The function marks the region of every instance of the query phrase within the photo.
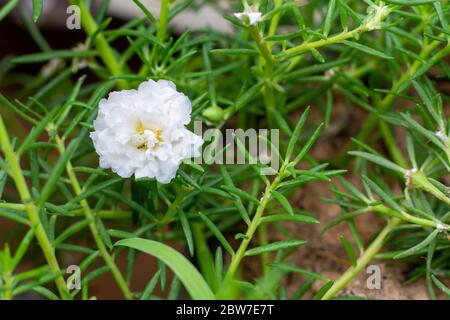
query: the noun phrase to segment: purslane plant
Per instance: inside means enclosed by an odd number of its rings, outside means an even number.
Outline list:
[[[358,244],[360,257],[352,262],[352,267],[340,277],[326,293],[323,298],[328,299],[333,297],[365,267],[376,257],[401,259],[426,255],[427,259],[425,271],[430,297],[437,298],[433,287],[436,286],[447,296],[450,290],[437,278],[449,268],[448,261],[442,260],[436,268],[434,259],[439,260],[439,256],[448,257],[450,223],[450,194],[444,180],[450,171],[449,142],[449,122],[444,113],[442,98],[434,89],[429,81],[412,81],[421,100],[417,101],[417,108],[397,114],[387,114],[382,118],[391,124],[407,128],[406,145],[409,167],[404,167],[387,159],[372,148],[359,142],[364,151],[352,151],[351,154],[391,172],[398,180],[405,192],[400,196],[394,195],[386,183],[376,176],[370,177],[370,170],[364,165],[363,183],[366,195],[347,182],[342,181],[347,191],[343,192],[336,189],[337,199],[332,201],[342,206],[344,214],[330,222],[325,228],[325,230],[342,221],[352,223],[355,217],[369,211],[374,212],[386,218],[386,226],[366,249],[363,245],[360,236],[354,224],[352,230]],[[379,253],[388,240],[396,251]],[[412,118],[411,111],[421,116],[421,124]]]
[[[23,15],[24,24],[42,52],[4,59],[0,71],[3,85],[20,84],[15,101],[0,95],[1,110],[0,121],[0,199],[0,216],[9,219],[26,232],[16,249],[5,243],[0,254],[0,298],[11,299],[30,290],[49,299],[90,299],[90,282],[109,271],[125,299],[156,299],[155,288],[168,289],[168,298],[183,297],[182,286],[193,299],[233,298],[300,299],[306,295],[316,280],[324,284],[313,298],[332,299],[373,259],[412,259],[416,265],[409,282],[425,275],[431,299],[439,296],[435,288],[449,295],[442,277],[449,275],[449,188],[445,185],[450,166],[449,126],[444,108],[449,98],[442,92],[437,93],[427,75],[435,81],[448,81],[449,71],[445,58],[449,52],[448,1],[426,0],[353,1],[349,0],[315,1],[302,5],[296,1],[264,0],[232,4],[223,15],[235,28],[233,36],[206,29],[172,34],[167,24],[182,11],[198,6],[191,0],[176,2],[162,0],[158,19],[138,0],[129,1],[142,10],[143,15],[113,29],[106,14],[107,0],[95,16],[86,0],[70,0],[81,9],[81,24],[88,37],[84,43],[71,50],[53,50],[27,15]],[[124,178],[138,168],[127,167],[127,174],[116,174],[98,167],[99,136],[94,137],[95,148],[87,134],[105,128],[92,123],[100,112],[109,112],[108,103],[98,106],[109,92],[137,88],[142,81],[172,81],[192,102],[192,118],[211,128],[280,129],[280,146],[262,136],[281,165],[271,177],[260,173],[268,166],[252,158],[251,145],[236,137],[233,141],[247,162],[240,165],[187,162],[166,171],[163,162],[136,175],[144,179]],[[340,177],[342,188],[331,188],[338,198],[328,201],[341,205],[343,214],[327,224],[324,230],[346,220],[360,254],[343,238],[352,267],[336,280],[291,264],[289,258],[299,245],[308,245],[285,229],[285,223],[319,223],[312,212],[297,209],[292,200],[296,190],[313,181],[327,181],[346,172],[361,173],[364,192]],[[349,124],[333,116],[337,107],[344,107],[349,114],[357,106],[369,114],[339,158],[329,155],[333,169],[315,161],[308,153],[318,138],[331,136]],[[141,293],[130,288],[139,250],[158,258],[158,269]],[[135,126],[131,147],[148,150],[165,139],[154,127],[168,124],[150,112],[146,117],[153,127]],[[367,246],[362,242],[354,218],[370,211],[384,216],[388,223]],[[83,255],[78,264],[82,275],[80,289],[69,290],[65,280],[65,257],[73,252]],[[307,278],[295,293],[288,297],[282,281],[291,272]],[[15,65],[46,63],[43,72],[32,78],[14,69]],[[203,137],[213,158],[222,156],[230,146],[218,146],[219,139]],[[32,270],[24,271],[19,266],[30,251],[42,253]],[[259,263],[259,274],[250,279],[241,269],[249,258]],[[391,128],[405,128],[406,151],[399,148]],[[388,112],[407,99],[418,104],[399,113]],[[392,191],[393,185],[385,177],[392,175],[405,190],[401,196]],[[17,1],[10,1],[0,9],[0,22],[15,7]],[[127,253],[126,270],[120,270],[115,260],[122,251]],[[109,123],[110,132],[100,145],[106,148],[111,137],[122,132]],[[34,1],[33,20],[39,19],[43,1]],[[167,245],[175,241],[186,248],[186,256]],[[388,153],[381,154],[374,145],[381,137]],[[110,163],[115,160],[120,142],[109,150]],[[169,286],[167,265],[176,275]],[[416,261],[419,254],[428,256],[425,264]],[[117,42],[126,41],[127,47],[119,52]],[[194,130],[186,119],[181,126]],[[178,163],[193,154],[184,152]],[[315,125],[306,120],[321,117]],[[22,123],[33,129],[18,130]],[[162,97],[161,109],[167,104]]]

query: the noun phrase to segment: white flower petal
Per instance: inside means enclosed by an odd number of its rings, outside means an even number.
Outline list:
[[[110,93],[108,98],[100,101],[97,119],[93,123],[95,131],[89,134],[100,159],[100,167],[109,168],[120,176],[126,178],[133,175],[137,178],[154,178],[162,183],[168,183],[174,178],[181,162],[199,155],[199,149],[203,143],[202,138],[194,134],[185,127],[190,121],[192,110],[190,100],[182,93],[176,91],[176,86],[170,81],[161,80],[157,81],[149,80],[140,84],[137,90],[124,90]]]
[[[245,18],[247,18],[249,22],[249,25],[256,25],[259,21],[260,23],[262,15],[261,12],[243,11],[245,12],[238,13],[234,13],[234,16],[239,19],[242,23],[246,23]]]

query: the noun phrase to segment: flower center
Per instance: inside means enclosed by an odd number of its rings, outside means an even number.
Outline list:
[[[137,149],[142,150],[146,150],[150,148],[155,148],[158,143],[161,142],[161,130],[157,129],[149,129],[145,128],[141,121],[138,121],[135,132],[131,137],[131,142]]]

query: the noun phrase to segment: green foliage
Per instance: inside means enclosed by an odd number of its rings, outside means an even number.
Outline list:
[[[448,0],[312,1],[302,5],[297,1],[248,1],[262,13],[262,20],[253,26],[231,15],[244,9],[236,2],[222,15],[233,27],[233,35],[209,29],[176,33],[167,27],[179,13],[202,5],[191,0],[161,1],[161,15],[156,17],[138,0],[129,3],[142,11],[142,16],[112,28],[105,12],[110,1],[103,1],[97,16],[90,14],[89,1],[71,0],[72,4],[79,5],[86,39],[79,48],[53,50],[34,23],[41,17],[43,1],[33,1],[32,16],[20,15],[39,52],[0,59],[1,116],[0,121],[0,218],[12,221],[18,245],[14,251],[2,236],[0,255],[0,298],[9,299],[31,291],[48,299],[90,299],[89,282],[106,273],[111,273],[125,299],[178,299],[184,287],[193,299],[233,298],[254,299],[300,299],[308,294],[317,280],[321,289],[308,295],[318,299],[332,299],[375,258],[410,264],[407,283],[425,277],[430,298],[440,298],[450,294],[445,279],[450,275],[450,202],[448,180],[450,169],[450,125],[448,117],[449,98],[443,87],[450,79],[450,69],[447,63],[450,7]],[[182,164],[170,185],[147,179],[124,179],[98,167],[98,159],[89,136],[100,100],[112,90],[133,88],[146,79],[166,79],[174,82],[192,101],[192,118],[211,128],[279,129],[281,143],[265,138],[280,165],[269,177],[260,172],[269,166],[252,158],[251,145],[235,137],[237,148],[246,158],[246,164]],[[303,229],[322,222],[322,233],[344,221],[352,237],[340,237],[350,268],[335,280],[293,264],[292,254],[308,243],[285,225],[304,224]],[[340,205],[341,214],[330,221],[319,221],[315,212],[301,211],[296,200],[297,191],[314,182],[325,183],[336,196],[332,199],[313,199]],[[141,293],[129,290],[139,250],[154,256],[158,267]],[[339,155],[328,153],[326,163],[318,163],[310,153],[315,144],[344,131],[354,137]],[[61,255],[76,252],[82,275],[81,290],[67,291]],[[366,244],[358,228],[357,217],[373,212],[381,216],[387,224]],[[288,274],[298,274],[303,277],[297,291],[288,297],[284,285]],[[262,272],[249,280],[242,267],[248,259],[259,264]],[[0,22],[18,5],[19,1],[9,0],[0,8]],[[28,272],[17,268],[36,252],[42,256]],[[129,255],[125,272],[118,269],[115,258],[124,251]],[[356,109],[368,116],[363,120],[342,120],[342,112],[354,114]],[[227,151],[226,145],[210,156],[218,157]],[[27,73],[27,66],[40,67],[41,72]],[[360,184],[342,174],[360,177]],[[156,296],[158,286],[168,294]],[[176,275],[169,284],[170,271]]]
[[[175,250],[161,243],[150,240],[135,238],[125,239],[120,241],[115,244],[117,246],[124,246],[136,249],[155,256],[160,259],[170,267],[179,278],[182,283],[183,283],[193,299],[210,300],[214,298],[214,295],[200,274],[190,262],[185,257]],[[152,283],[153,278],[150,282]]]

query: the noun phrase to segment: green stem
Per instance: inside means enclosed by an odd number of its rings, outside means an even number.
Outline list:
[[[269,48],[269,47],[262,37],[259,30],[256,26],[252,25],[248,27],[250,34],[254,40],[261,54],[267,63],[269,65],[273,65],[274,61],[273,57]]]
[[[26,205],[18,203],[2,203],[4,202],[0,203],[0,208],[9,209],[19,211],[23,211],[25,212],[27,210]]]
[[[207,281],[211,286],[212,290],[215,291],[218,289],[220,280],[216,271],[214,261],[208,246],[202,224],[200,223],[191,223],[192,231],[195,244],[196,253],[195,254],[199,264],[201,272],[205,277]]]
[[[271,81],[274,61],[273,57],[271,53],[271,47],[265,42],[256,26],[249,26],[249,30],[250,34],[254,40],[262,56],[262,59],[260,59],[260,65],[261,69],[265,74],[266,79],[264,79],[263,97],[265,103],[267,119],[270,127],[272,126],[272,114],[271,110],[275,107],[275,98],[272,86],[267,82]]]
[[[339,278],[327,292],[322,299],[326,300],[331,299],[359,274],[364,267],[376,256],[383,246],[384,242],[395,227],[404,222],[408,222],[425,227],[442,228],[446,228],[450,231],[450,226],[444,224],[436,221],[433,221],[415,217],[405,212],[398,212],[390,208],[383,205],[377,205],[368,208],[368,210],[390,216],[388,223],[385,227],[358,259],[356,265],[351,267],[343,274]]]
[[[177,209],[184,199],[185,197],[189,192],[189,190],[183,189],[181,189],[177,194],[177,195],[175,199],[170,205],[168,209],[165,214],[159,222],[160,225],[164,225],[170,222],[171,222],[172,219]]]
[[[378,206],[369,207],[367,211],[372,211],[383,214],[389,216],[393,218],[397,218],[405,222],[408,222],[419,226],[437,228],[439,224],[445,227],[445,225],[438,221],[434,221],[416,217],[411,215],[406,212],[402,211],[403,212],[398,212],[390,208],[383,205],[376,205]]]
[[[408,163],[407,161],[402,154],[394,137],[390,129],[388,124],[384,121],[380,120],[380,129],[382,133],[385,143],[390,153],[393,160],[399,165],[403,167],[408,167]]]
[[[277,29],[279,22],[280,18],[280,14],[278,13],[272,17],[268,33],[269,36],[273,36],[275,33]],[[275,0],[274,3],[274,10],[283,4],[283,0]],[[272,47],[273,43],[269,43],[268,46],[270,52],[272,51]]]
[[[448,205],[450,205],[450,198],[439,189],[431,183],[423,172],[419,171],[416,172],[411,175],[411,180],[412,184],[431,194]]]
[[[341,42],[348,39],[353,37],[357,34],[360,34],[364,32],[363,25],[357,28],[350,31],[343,32],[337,35],[330,37],[326,39],[316,40],[318,41],[304,43],[295,47],[288,49],[280,56],[281,58],[286,55],[289,55],[297,53],[309,51],[309,50]]]
[[[121,210],[100,210],[97,212],[97,216],[102,219],[120,220],[124,220],[131,219],[132,214],[130,212]],[[18,203],[0,203],[0,208],[26,212],[26,206],[22,204]],[[80,216],[84,215],[84,209],[75,209],[68,211],[75,216]]]
[[[380,27],[380,23],[391,13],[391,9],[385,6],[380,6],[374,16],[368,21],[364,24],[355,29],[349,31],[345,31],[341,33],[331,37],[324,39],[319,40],[312,42],[307,42],[286,50],[280,57],[281,58],[288,55],[304,52],[321,47],[341,42],[348,39],[353,37],[356,35],[371,31],[378,30]]]
[[[159,17],[157,24],[157,32],[156,36],[157,38],[160,42],[164,42],[164,40],[166,36],[167,30],[168,16],[169,10],[170,0],[161,0],[160,14]],[[151,53],[150,58],[150,64],[152,64],[153,63],[158,51],[158,46],[155,44]],[[144,76],[146,75],[149,70],[148,69],[147,65],[144,64],[139,72],[139,75]]]
[[[278,186],[285,176],[285,164],[280,169],[280,170],[277,176],[270,185],[267,186],[265,190],[264,195],[255,213],[244,237],[235,255],[233,256],[223,282],[223,286],[227,287],[235,275],[241,262],[245,255],[246,250],[252,239],[260,223],[266,207],[269,202],[273,192]]]
[[[86,199],[80,200],[80,202],[86,218],[89,222],[89,227],[92,235],[99,251],[106,264],[109,268],[111,272],[123,294],[125,298],[129,300],[133,299],[133,296],[128,287],[126,282],[121,273],[119,269],[110,255],[101,237],[96,223],[95,218],[88,203]],[[70,161],[68,161],[66,165],[66,170],[73,189],[76,196],[80,195],[83,191],[76,176],[75,172]],[[56,135],[56,142],[58,150],[62,155],[65,150],[64,142]]]
[[[118,62],[115,56],[113,51],[103,34],[100,32],[95,35],[94,42],[97,50],[101,58],[108,69],[112,75],[123,75],[124,73],[122,67]],[[87,34],[91,37],[97,32],[98,26],[85,4],[83,0],[71,0],[71,3],[79,6],[80,10],[81,19],[81,23]],[[129,86],[126,80],[118,80],[117,84],[120,89],[127,89]]]
[[[327,300],[331,299],[349,283],[357,276],[362,269],[366,267],[369,263],[381,249],[387,238],[397,225],[401,223],[401,219],[393,218],[388,221],[388,223],[373,241],[367,249],[363,253],[357,261],[356,265],[351,267],[335,281],[331,288],[328,290],[322,298],[322,300]]]
[[[32,199],[27,185],[21,169],[19,159],[15,153],[11,144],[8,133],[0,114],[0,144],[10,168],[11,175],[13,179],[21,199],[24,204],[26,211],[32,227],[35,227],[35,235],[51,271],[55,273],[60,273],[61,271],[52,245],[40,220],[38,209]],[[56,285],[60,294],[63,299],[72,299],[63,277],[60,275],[55,280]]]
[[[13,300],[14,296],[13,289],[13,277],[14,267],[9,264],[4,266],[4,270],[2,277],[4,281],[3,290],[3,294],[0,294],[0,300]],[[8,259],[12,259],[9,253],[9,247],[7,247],[3,249],[8,251]]]
[[[267,278],[269,274],[269,265],[268,267],[269,259],[269,253],[265,252],[260,255],[262,268],[263,278]],[[267,230],[267,226],[268,225],[264,224],[260,226],[259,225],[258,234],[259,242],[261,246],[267,245],[268,243]]]
[[[166,35],[167,29],[168,17],[170,0],[161,0],[161,5],[160,14],[158,22],[157,39],[162,42],[164,41]]]
[[[101,219],[120,220],[131,220],[132,216],[131,212],[127,211],[117,210],[99,210],[96,215],[98,217]],[[77,216],[84,215],[84,210],[82,209],[78,209],[71,212]]]
[[[372,113],[366,121],[357,136],[357,140],[366,141],[367,137],[373,132],[373,130],[378,122],[379,116],[382,113],[386,111],[391,107],[397,96],[396,93],[399,88],[405,83],[411,79],[411,78],[422,65],[424,60],[425,62],[429,55],[439,46],[440,42],[438,41],[433,41],[428,45],[424,47],[419,55],[423,59],[419,60],[416,60],[400,78],[395,82],[391,88],[390,92],[375,106],[378,112],[376,113]],[[450,46],[446,46],[446,47],[438,52],[435,56],[444,56],[450,52]],[[353,146],[353,143],[350,145]]]

